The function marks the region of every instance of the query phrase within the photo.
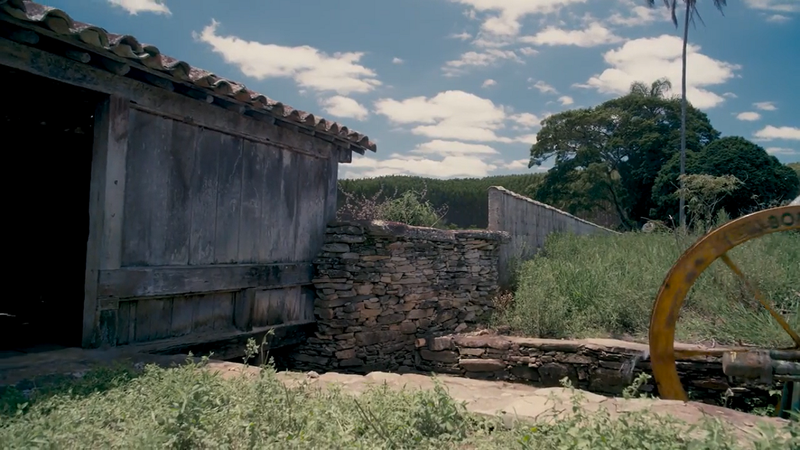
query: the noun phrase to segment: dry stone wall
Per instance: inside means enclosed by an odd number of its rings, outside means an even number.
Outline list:
[[[609,339],[561,340],[528,338],[498,335],[484,332],[450,335],[418,340],[418,350],[415,369],[422,372],[446,373],[474,378],[526,382],[541,386],[559,386],[561,379],[568,378],[573,386],[596,393],[618,395],[641,373],[652,373],[647,357],[648,345]],[[678,361],[677,368],[685,387],[693,398],[718,403],[724,395],[753,400],[757,398],[769,399],[769,389],[780,389],[778,382],[772,386],[761,386],[741,380],[732,380],[723,374],[720,357],[695,357]],[[657,394],[652,377],[649,382],[641,387],[641,391]]]
[[[318,323],[318,331],[290,355],[290,364],[296,368],[365,372],[375,370],[414,371],[418,340],[461,331],[491,314],[493,298],[497,292],[497,262],[500,245],[508,240],[507,233],[478,230],[443,230],[409,226],[388,221],[334,223],[327,228],[326,241],[315,263],[317,275],[313,281],[317,294],[314,313]]]

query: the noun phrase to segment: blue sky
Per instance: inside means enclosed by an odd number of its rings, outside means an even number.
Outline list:
[[[45,4],[65,10],[74,18],[120,34],[131,34],[172,56],[244,84],[268,97],[339,122],[368,135],[378,144],[378,153],[354,157],[353,163],[342,167],[343,177],[407,174],[451,178],[527,172],[528,152],[543,117],[571,108],[592,106],[625,92],[632,81],[651,82],[666,75],[680,93],[681,30],[675,28],[659,0],[656,9],[644,8],[644,0],[286,0],[40,0]],[[785,163],[800,160],[800,0],[732,0],[722,16],[709,0],[698,1],[704,23],[690,29],[688,86],[690,102],[707,112],[714,126],[725,135],[740,135],[757,142]]]

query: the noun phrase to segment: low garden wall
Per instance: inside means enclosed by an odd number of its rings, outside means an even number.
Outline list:
[[[575,387],[597,393],[619,395],[641,373],[652,373],[647,357],[648,345],[609,339],[561,340],[541,339],[505,336],[480,332],[471,334],[460,334],[417,340],[418,353],[415,366],[417,371],[454,374],[473,378],[528,382],[541,386],[559,386],[562,378],[568,378]],[[696,357],[677,362],[678,373],[691,397],[698,400],[720,401],[724,395],[750,398],[769,398],[769,389],[779,389],[777,382],[774,386],[760,386],[740,380],[732,381],[722,371],[721,359],[717,357]],[[656,394],[657,390],[652,378],[641,387],[641,391]]]
[[[492,311],[494,298],[497,293],[497,262],[500,245],[508,240],[507,233],[478,230],[441,230],[380,221],[335,223],[327,228],[325,245],[315,262],[316,276],[313,281],[317,292],[314,311],[319,330],[290,356],[290,362],[293,367],[320,370],[352,370],[366,372],[373,370],[415,370],[416,339],[459,332],[487,317]]]

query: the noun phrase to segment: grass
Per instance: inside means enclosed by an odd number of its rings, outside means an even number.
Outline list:
[[[522,263],[517,274],[518,284],[513,301],[497,317],[500,323],[508,325],[518,333],[534,337],[569,338],[611,336],[616,337],[641,338],[646,336],[653,303],[666,274],[682,252],[698,238],[697,234],[682,238],[670,233],[627,233],[613,236],[587,236],[553,235],[534,259]],[[678,341],[766,345],[772,347],[791,345],[791,340],[768,314],[743,288],[741,284],[722,262],[716,261],[699,279],[687,296],[676,331]],[[730,255],[748,277],[773,303],[795,330],[800,329],[800,233],[784,232],[759,238],[735,248]]]
[[[753,446],[746,445],[720,422],[709,419],[693,427],[666,417],[639,411],[613,418],[607,413],[585,413],[579,408],[580,394],[574,391],[574,405],[564,419],[503,426],[498,418],[471,415],[462,404],[454,401],[440,384],[431,391],[398,391],[379,385],[356,397],[336,388],[322,390],[305,385],[290,387],[283,384],[270,367],[264,367],[257,376],[242,375],[226,378],[202,368],[202,363],[187,363],[181,367],[166,369],[148,365],[141,374],[123,368],[92,372],[79,379],[63,380],[58,386],[25,394],[8,388],[0,397],[0,448],[79,449],[89,448],[132,449],[166,448],[173,449],[247,448],[304,449],[653,449],[787,449],[800,444],[800,424],[790,423],[787,434],[765,429],[754,437]]]

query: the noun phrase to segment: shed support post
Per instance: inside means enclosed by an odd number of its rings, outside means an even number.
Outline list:
[[[119,269],[121,265],[122,239],[122,222],[124,207],[125,177],[128,130],[129,103],[127,99],[112,95],[97,106],[95,117],[89,207],[89,232],[87,246],[82,338],[83,348],[91,347],[112,346],[116,344],[117,311],[114,303],[105,306],[101,312],[98,301],[98,290],[99,274],[101,270]]]

